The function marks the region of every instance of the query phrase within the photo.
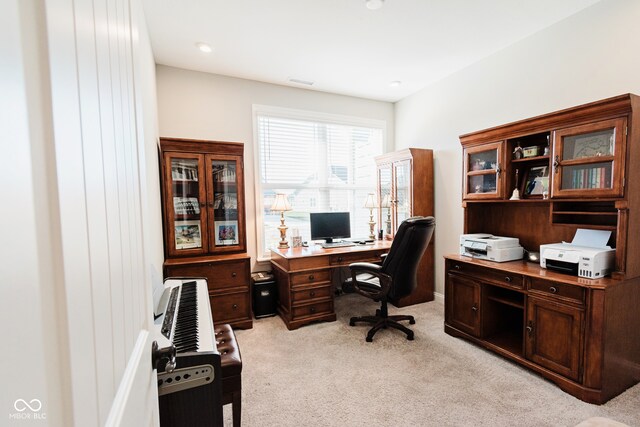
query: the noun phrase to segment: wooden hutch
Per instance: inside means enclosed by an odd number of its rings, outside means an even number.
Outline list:
[[[518,238],[525,249],[538,252],[541,244],[571,241],[578,228],[612,231],[609,246],[616,248],[614,272],[609,277],[592,280],[541,268],[538,264],[521,260],[498,263],[456,255],[445,256],[445,333],[471,341],[531,369],[557,384],[560,388],[584,401],[602,404],[640,381],[640,202],[640,98],[628,94],[460,136],[463,152],[463,200],[465,233],[487,233]],[[517,187],[521,200],[509,200]]]
[[[392,240],[400,223],[411,216],[434,216],[433,151],[429,149],[408,148],[375,157],[377,172],[377,191],[380,207],[378,221],[386,240]],[[435,237],[432,238],[419,265],[417,276],[418,286],[410,295],[390,301],[397,307],[402,307],[434,300],[434,281]]]
[[[246,252],[245,212],[244,203],[243,157],[244,145],[239,143],[192,140],[172,138],[160,138],[161,162],[161,184],[162,188],[165,248],[164,277],[203,277],[207,279],[212,313],[214,322],[228,323],[237,328],[252,328],[252,318],[250,284],[250,258]]]

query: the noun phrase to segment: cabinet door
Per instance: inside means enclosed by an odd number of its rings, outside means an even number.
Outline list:
[[[384,232],[385,237],[390,239],[392,236],[392,213],[394,200],[394,196],[392,192],[392,187],[393,174],[392,163],[378,165],[377,175],[378,181],[378,193],[380,196],[381,209],[379,211],[379,223]]]
[[[565,198],[576,197],[623,197],[624,168],[626,141],[626,134],[627,121],[625,117],[554,131],[553,172],[552,197],[561,197]]]
[[[582,309],[548,300],[529,296],[527,310],[526,341],[526,356],[529,360],[576,381],[579,381],[581,358],[583,313]]]
[[[204,168],[204,156],[197,154],[168,152],[164,155],[165,179],[168,183],[165,187],[166,192],[164,201],[165,207],[166,228],[168,237],[167,245],[170,256],[183,255],[199,255],[207,252],[207,229],[206,192],[203,172]]]
[[[209,215],[209,253],[237,252],[245,250],[244,196],[243,169],[241,158],[237,156],[207,155],[205,159],[207,176],[207,208]]]
[[[412,190],[412,163],[410,159],[394,162],[393,167],[395,203],[394,201],[393,229],[392,230],[394,235],[400,224],[406,219],[412,216],[413,211],[412,206],[413,197]]]
[[[463,149],[464,161],[464,199],[499,199],[504,198],[504,175],[502,172],[503,166],[503,142],[496,142]]]
[[[468,278],[454,274],[447,274],[445,302],[446,302],[445,317],[445,321],[450,325],[462,331],[475,336],[480,336],[480,284]]]

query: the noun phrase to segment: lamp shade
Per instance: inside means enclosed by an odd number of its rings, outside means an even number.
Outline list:
[[[271,207],[272,212],[273,211],[287,211],[291,210],[291,207],[289,203],[285,194],[279,193],[278,193],[274,202]]]
[[[373,193],[369,193],[365,202],[364,207],[367,208],[374,208],[376,207],[376,203],[374,194]]]
[[[390,200],[390,196],[391,195],[388,194],[384,195],[381,203],[381,207],[384,208],[389,208],[391,205]]]

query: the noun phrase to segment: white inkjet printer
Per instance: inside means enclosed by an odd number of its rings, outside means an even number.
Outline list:
[[[611,235],[611,231],[578,229],[571,243],[544,244],[540,246],[540,267],[550,269],[584,278],[594,279],[603,277],[610,274],[615,264],[615,250],[606,245]]]
[[[522,259],[523,255],[523,248],[519,244],[519,238],[496,236],[490,234],[480,233],[474,234],[464,234],[460,236],[460,255],[499,262],[503,262]]]

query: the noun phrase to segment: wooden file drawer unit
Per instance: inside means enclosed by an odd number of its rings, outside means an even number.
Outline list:
[[[379,262],[381,255],[387,253],[392,242],[382,241],[374,244],[330,249],[323,249],[318,245],[308,248],[291,248],[287,250],[272,249],[271,254],[272,269],[278,285],[278,313],[290,331],[301,326],[318,321],[336,321],[336,314],[334,310],[334,290],[332,282],[332,269],[345,267],[354,262]]]
[[[453,255],[445,256],[445,333],[474,342],[538,373],[579,399],[592,403],[602,404],[640,381],[640,260],[640,184],[640,97],[628,94],[460,136],[463,153],[463,183],[464,233],[486,233],[519,238],[520,244],[529,251],[540,251],[540,245],[571,240],[579,228],[611,231],[608,244],[615,249],[615,264],[609,277],[592,280],[541,268],[539,264],[522,260],[500,263]],[[510,200],[515,188],[519,190],[520,199]]]

